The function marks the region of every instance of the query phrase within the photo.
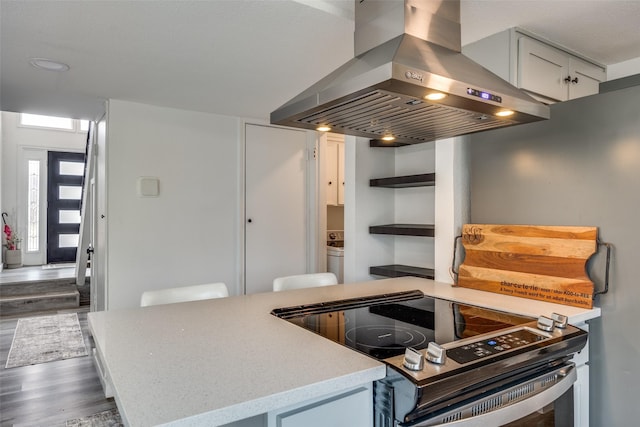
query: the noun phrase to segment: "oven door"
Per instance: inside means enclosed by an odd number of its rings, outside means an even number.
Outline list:
[[[534,425],[557,426],[573,426],[573,385],[577,377],[575,365],[570,362],[550,372],[546,373],[519,383],[486,392],[479,396],[445,411],[430,415],[412,422],[398,424],[399,426],[424,427],[429,426],[484,427],[491,426],[522,427]]]

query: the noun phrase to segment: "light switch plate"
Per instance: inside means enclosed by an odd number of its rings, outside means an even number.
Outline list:
[[[139,177],[137,186],[138,190],[138,195],[141,197],[159,197],[159,182],[158,178],[154,177]]]

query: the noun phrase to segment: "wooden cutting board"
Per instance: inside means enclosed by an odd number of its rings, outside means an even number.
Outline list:
[[[597,227],[510,225],[486,224],[465,224],[462,231],[462,241],[465,251],[464,262],[459,266],[458,286],[503,294],[592,309],[593,303],[594,285],[586,273],[586,261],[597,251]]]

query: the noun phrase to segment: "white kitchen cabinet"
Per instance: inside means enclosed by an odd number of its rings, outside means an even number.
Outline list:
[[[512,28],[465,46],[462,50],[464,54],[499,76],[531,94],[534,98],[549,104],[578,98],[598,93],[599,83],[606,80],[606,67],[596,62],[527,31],[517,28]]]
[[[101,384],[106,398],[114,397],[113,386],[111,383],[110,377],[104,367],[104,362],[96,348],[92,348],[91,353],[94,365],[98,374],[98,378]]]
[[[575,363],[577,371],[577,379],[573,386],[574,400],[574,422],[575,426],[585,427],[589,426],[589,399],[590,394],[589,371],[590,370],[589,363],[590,354],[589,347],[589,341],[581,352],[575,354],[572,361]],[[574,322],[573,325],[589,332],[589,324],[586,322]]]
[[[344,205],[344,201],[345,197],[344,195],[345,177],[344,171],[345,167],[344,156],[345,156],[344,143],[343,141],[338,144],[338,173],[337,177],[338,189],[338,205]]]
[[[331,134],[327,134],[326,157],[326,201],[327,205],[340,206],[344,205],[344,140],[341,135]]]
[[[518,38],[518,86],[538,96],[555,101],[564,101],[598,93],[599,83],[605,80],[605,73],[602,67],[585,61],[566,52],[528,37],[523,36]]]
[[[369,427],[373,425],[373,398],[372,385],[369,384],[319,399],[314,399],[302,405],[296,405],[285,409],[272,412],[268,414],[268,427],[324,427],[328,426],[337,427]]]

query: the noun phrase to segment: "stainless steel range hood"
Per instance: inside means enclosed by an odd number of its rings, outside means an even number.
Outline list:
[[[351,60],[272,113],[270,123],[308,129],[316,129],[320,126],[329,126],[332,132],[371,138],[380,144],[391,145],[414,144],[507,126],[532,122],[550,118],[549,108],[461,54],[460,29],[460,0],[355,0],[355,58]],[[436,94],[444,97],[439,100],[428,100]]]

